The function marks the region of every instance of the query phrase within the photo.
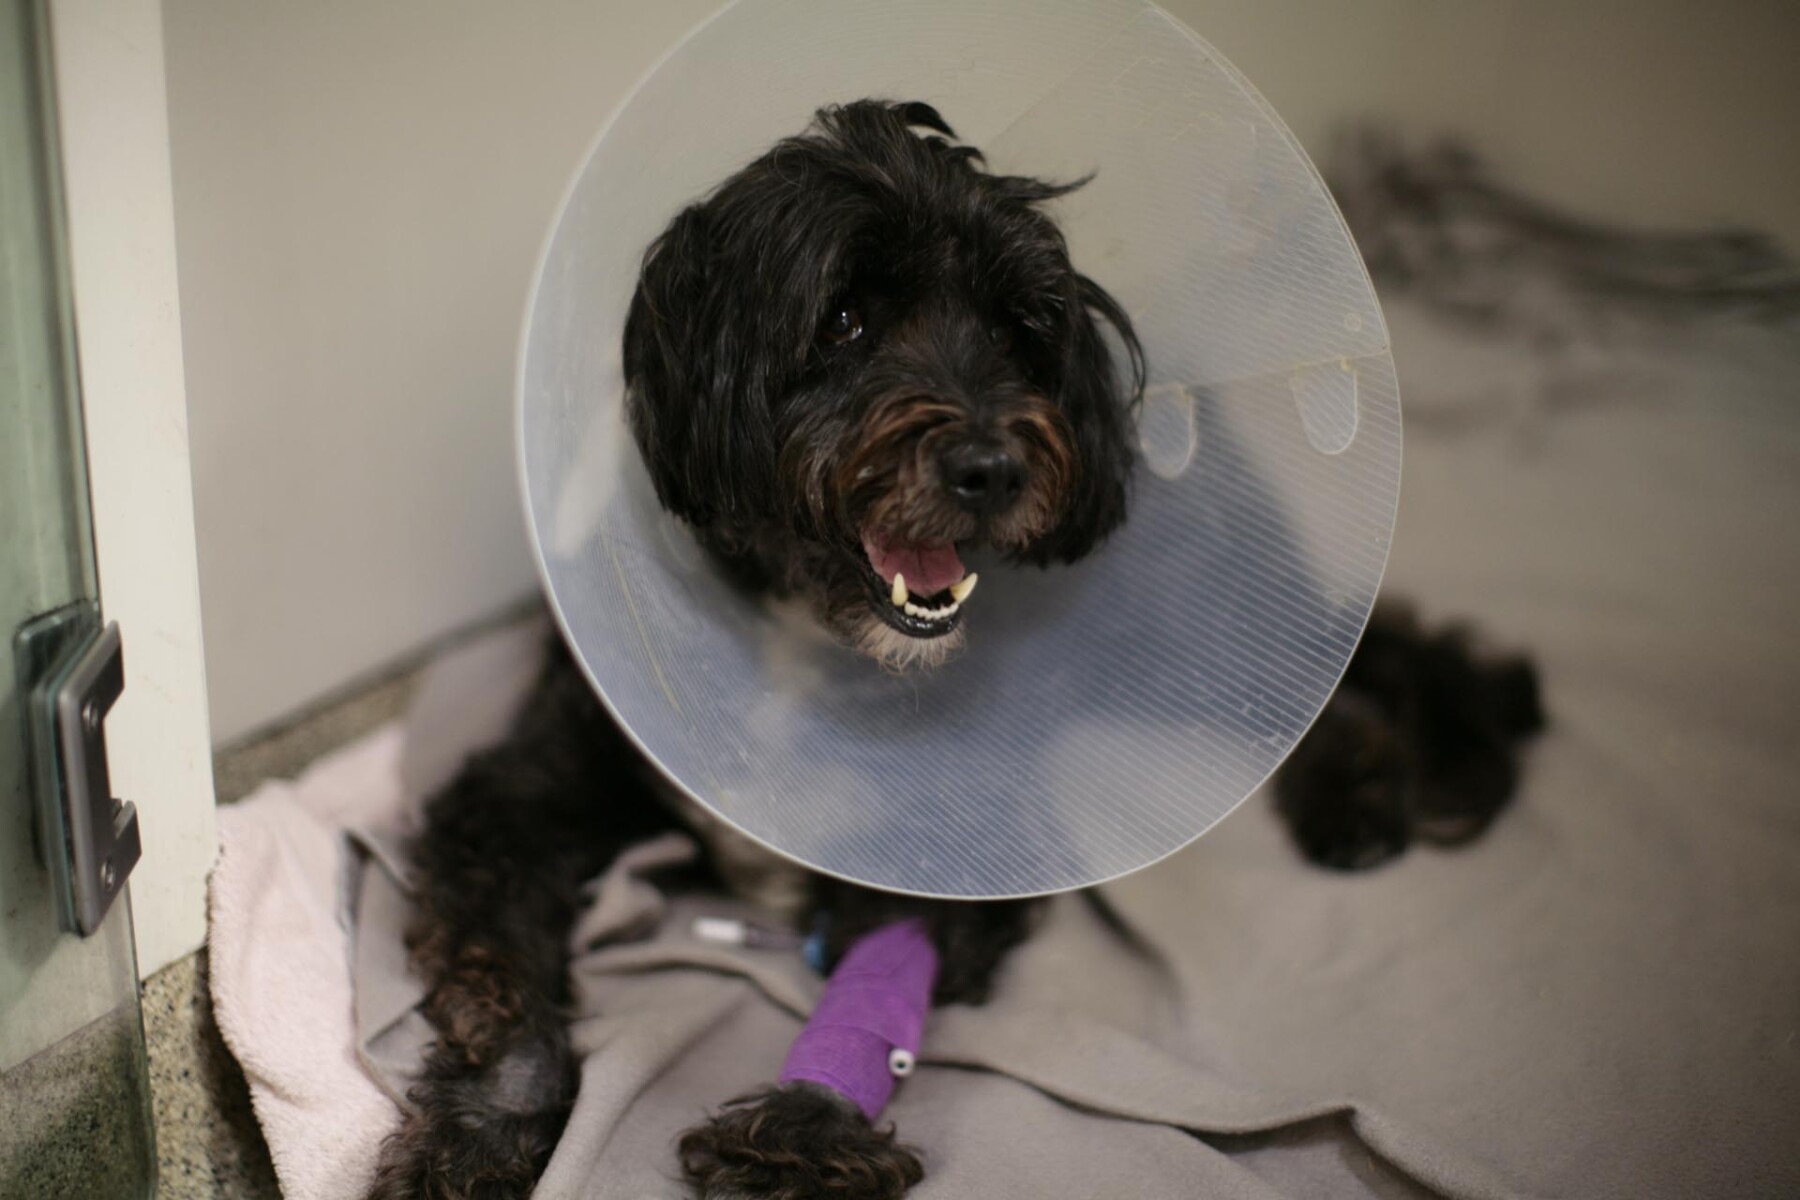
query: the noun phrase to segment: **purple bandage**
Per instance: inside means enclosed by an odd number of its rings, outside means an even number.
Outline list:
[[[807,1024],[792,1045],[779,1079],[783,1083],[803,1080],[827,1086],[855,1102],[872,1121],[877,1116],[893,1093],[897,1069],[908,1069],[919,1048],[938,967],[938,955],[921,921],[909,920],[882,927],[855,942],[833,972]]]

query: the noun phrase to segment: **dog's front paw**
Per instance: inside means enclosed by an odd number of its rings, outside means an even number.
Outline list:
[[[495,1116],[488,1114],[462,1119],[413,1115],[383,1145],[375,1179],[364,1200],[522,1200],[529,1196],[566,1120],[566,1113]],[[481,1112],[471,1104],[470,1114]]]
[[[799,1081],[734,1099],[709,1121],[685,1133],[678,1146],[683,1172],[705,1200],[896,1200],[924,1176],[920,1160],[912,1150],[896,1141],[893,1128],[877,1129],[852,1102],[821,1086]]]

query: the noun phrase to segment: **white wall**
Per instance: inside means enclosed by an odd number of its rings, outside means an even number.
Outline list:
[[[178,227],[202,582],[215,738],[228,741],[532,587],[512,476],[508,396],[516,330],[533,259],[561,189],[599,123],[639,75],[716,1],[485,4],[479,0],[318,0],[305,4],[245,4],[238,0],[165,0]],[[1780,0],[1702,5],[1681,0],[1358,0],[1174,0],[1169,6],[1234,59],[1315,150],[1341,118],[1373,112],[1415,131],[1463,129],[1518,181],[1593,212],[1636,221],[1734,219],[1774,229],[1800,247],[1800,139],[1787,128],[1800,108],[1800,6]]]
[[[568,177],[600,124],[642,70],[713,6],[711,2],[496,4],[478,0],[310,0],[303,4],[169,0],[165,7],[196,505],[215,741],[227,741],[454,627],[491,612],[534,587],[511,466],[510,393],[515,337],[538,247]]]
[[[160,8],[156,0],[55,0],[50,5],[72,288],[98,572],[104,615],[122,626],[126,690],[106,721],[110,775],[115,792],[139,808],[143,855],[130,880],[140,970],[147,975],[200,945],[205,935],[205,881],[216,846],[187,432]]]

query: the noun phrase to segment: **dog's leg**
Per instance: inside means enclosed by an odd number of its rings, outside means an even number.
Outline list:
[[[563,1019],[568,996],[567,942],[584,881],[598,873],[620,850],[670,824],[664,810],[642,791],[622,741],[559,642],[506,742],[470,760],[456,779],[426,805],[426,827],[414,851],[420,901],[408,938],[413,965],[428,987],[424,1010],[437,1032],[402,1127],[384,1144],[372,1196],[377,1200],[449,1200],[526,1197],[551,1154],[573,1102],[578,1075]]]
[[[679,1150],[684,1173],[705,1200],[896,1200],[925,1173],[917,1152],[897,1140],[894,1128],[873,1122],[852,1099],[816,1082],[791,1082],[739,1097],[681,1139]],[[827,962],[834,966],[851,946],[875,930],[905,919],[921,920],[939,957],[932,1004],[985,1002],[1005,953],[1025,939],[1040,905],[1037,901],[970,903],[918,900],[824,879],[819,883],[818,910],[825,918]]]
[[[1517,788],[1519,746],[1545,725],[1536,672],[1525,658],[1483,655],[1472,648],[1470,634],[1455,627],[1427,633],[1404,608],[1379,608],[1347,670],[1342,685],[1276,777],[1277,806],[1301,850],[1314,863],[1342,870],[1368,869],[1399,854],[1415,839],[1446,845],[1468,841],[1486,829]]]

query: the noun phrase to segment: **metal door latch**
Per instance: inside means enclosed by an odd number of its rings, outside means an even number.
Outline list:
[[[142,853],[136,806],[112,796],[104,733],[104,719],[124,689],[122,642],[116,621],[100,629],[93,606],[81,603],[38,618],[20,631],[15,645],[22,693],[26,698],[34,788],[40,798],[39,813],[44,856],[64,898],[66,923],[85,936],[97,931]]]

